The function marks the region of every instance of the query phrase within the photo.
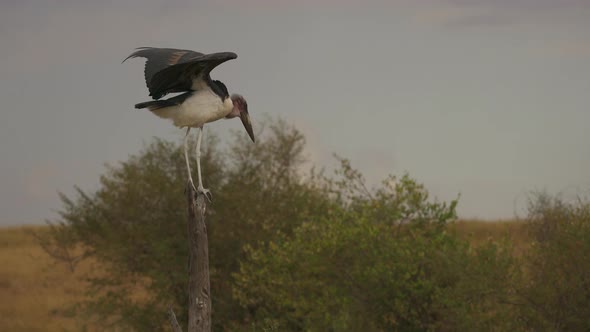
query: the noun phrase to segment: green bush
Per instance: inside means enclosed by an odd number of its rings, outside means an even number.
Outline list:
[[[449,204],[432,201],[424,187],[408,176],[386,179],[380,188],[369,189],[360,173],[342,158],[336,177],[329,177],[320,172],[302,172],[304,137],[295,129],[280,121],[271,123],[255,145],[242,138],[237,136],[227,150],[221,149],[214,138],[206,141],[202,158],[205,186],[211,188],[215,198],[207,211],[214,330],[311,331],[337,331],[510,330],[514,328],[511,285],[516,270],[507,245],[493,242],[474,248],[447,230],[447,224],[455,218],[456,200]],[[89,300],[81,305],[83,311],[110,329],[153,331],[167,329],[166,307],[172,303],[180,322],[186,322],[188,251],[186,237],[185,167],[182,148],[177,144],[156,139],[142,151],[108,170],[101,178],[99,190],[91,194],[79,190],[76,198],[63,197],[61,219],[56,222],[44,244],[55,245],[60,255],[70,247],[85,247],[84,257],[93,257],[104,270],[90,277]]]
[[[553,197],[546,194],[538,194],[531,200],[528,219],[530,231],[534,241],[526,257],[526,281],[520,292],[522,300],[522,314],[528,326],[534,330],[557,331],[590,331],[590,202],[580,199],[570,203],[558,196]]]
[[[235,296],[251,315],[253,321],[273,321],[286,331],[376,331],[477,330],[508,327],[510,313],[505,304],[509,295],[510,276],[515,264],[509,253],[492,242],[474,251],[464,242],[446,231],[447,223],[455,218],[455,200],[449,204],[430,202],[426,190],[406,175],[400,179],[390,178],[374,193],[366,189],[361,175],[342,159],[341,180],[332,182],[336,187],[341,205],[332,208],[327,216],[310,218],[296,229],[293,237],[281,237],[257,248],[247,247],[248,259],[241,264],[240,272],[235,274]]]
[[[80,243],[87,250],[84,256],[96,259],[104,270],[90,278],[89,301],[80,306],[84,312],[106,326],[117,326],[126,330],[151,331],[163,329],[167,324],[166,308],[169,303],[174,305],[180,322],[186,322],[188,252],[186,234],[186,200],[183,191],[186,184],[186,169],[182,147],[174,143],[156,139],[143,150],[118,165],[110,166],[100,180],[100,187],[96,192],[88,194],[79,190],[76,199],[62,196],[63,204],[61,219],[55,222],[46,244],[60,244],[53,249],[63,250],[64,245],[75,246]],[[232,297],[231,273],[237,271],[239,261],[244,255],[242,248],[245,244],[254,244],[281,235],[287,235],[308,215],[321,215],[330,200],[309,181],[304,181],[299,171],[304,160],[303,156],[304,138],[297,130],[280,121],[271,122],[255,145],[237,135],[226,150],[221,149],[214,138],[205,141],[202,159],[205,186],[212,189],[214,200],[208,207],[207,221],[209,233],[211,285],[213,305],[213,321],[217,330],[224,329],[232,322],[240,322],[245,313]]]

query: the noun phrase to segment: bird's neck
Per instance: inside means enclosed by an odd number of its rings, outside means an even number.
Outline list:
[[[233,105],[233,107],[231,111],[225,118],[229,119],[234,118],[240,116],[240,111],[236,105],[232,103]],[[231,100],[229,97],[226,102]]]

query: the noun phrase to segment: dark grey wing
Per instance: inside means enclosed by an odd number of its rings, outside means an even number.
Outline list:
[[[143,57],[147,59],[144,70],[146,84],[150,92],[150,95],[153,95],[153,87],[152,80],[154,75],[158,72],[168,67],[194,59],[204,55],[201,53],[189,50],[166,48],[140,47],[123,61],[124,62],[130,58]]]
[[[208,80],[210,72],[221,63],[237,58],[237,54],[230,52],[221,52],[197,56],[167,67],[155,73],[151,78],[149,86],[151,96],[155,99],[161,98],[164,95],[171,92],[191,91],[192,89],[194,80]]]

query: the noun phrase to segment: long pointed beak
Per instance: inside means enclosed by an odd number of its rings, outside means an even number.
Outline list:
[[[249,115],[247,111],[244,111],[240,112],[240,117],[243,124],[249,136],[253,142],[255,142],[255,138],[254,136],[253,129]]]

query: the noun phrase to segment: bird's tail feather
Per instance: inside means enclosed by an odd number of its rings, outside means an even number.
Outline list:
[[[169,118],[174,114],[175,108],[171,107],[176,105],[167,100],[157,100],[155,101],[151,101],[139,103],[135,105],[135,109],[142,109],[146,108],[151,111],[158,116],[164,118]]]
[[[151,111],[166,107],[172,106],[166,101],[168,100],[164,100],[158,101],[160,100],[156,101],[151,101],[139,103],[135,105],[136,110],[137,109],[142,109],[147,108]]]

